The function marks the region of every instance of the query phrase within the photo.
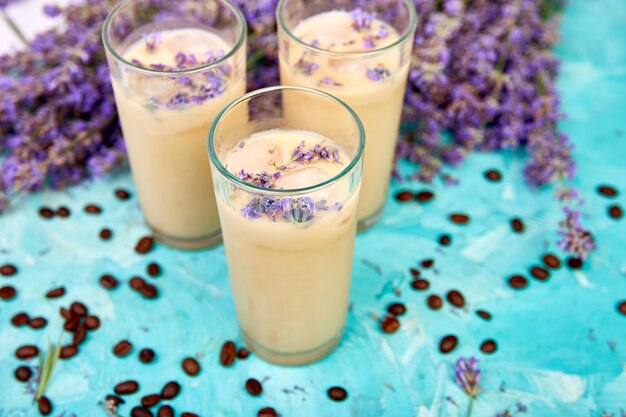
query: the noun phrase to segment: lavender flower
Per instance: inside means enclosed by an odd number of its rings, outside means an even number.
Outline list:
[[[311,163],[320,160],[326,160],[326,161],[339,163],[340,159],[339,152],[336,148],[328,146],[321,146],[321,144],[316,144],[308,150],[304,150],[305,143],[303,140],[294,150],[292,153],[292,161],[305,164]]]
[[[352,26],[356,31],[360,31],[369,30],[371,26],[372,20],[376,17],[376,13],[366,11],[361,8],[356,8],[350,12],[353,21]]]
[[[560,227],[559,233],[560,237],[558,244],[560,248],[583,260],[587,259],[588,253],[596,249],[596,243],[593,235],[579,222],[580,212],[566,206],[562,209],[567,217],[559,223]]]
[[[381,66],[379,66],[373,69],[367,69],[367,76],[370,80],[377,81],[381,81],[389,77],[390,75],[390,71],[385,68]]]
[[[314,218],[319,209],[313,200],[307,196],[308,197],[289,198],[285,198],[280,201],[284,218],[290,222],[302,223],[310,221]]]
[[[479,387],[480,373],[478,366],[478,361],[475,357],[467,358],[460,357],[455,364],[455,382],[469,397],[476,398],[481,391],[481,388]]]
[[[310,76],[313,72],[319,68],[319,64],[316,63],[305,59],[307,55],[306,51],[302,56],[297,62],[295,66],[296,68],[306,75]]]
[[[154,33],[152,33],[146,36],[144,40],[146,48],[149,51],[154,51],[159,44],[161,43],[162,39],[161,34],[158,32]]]
[[[245,172],[245,170],[241,169],[237,176],[243,181],[248,182],[255,185],[259,187],[266,188],[270,189],[275,187],[275,183],[281,176],[280,172],[275,172],[274,174],[270,174],[263,170],[261,173],[253,175],[249,173]]]
[[[329,76],[325,76],[319,81],[318,85],[321,86],[342,86],[342,84],[335,81],[330,77]]]
[[[248,205],[240,211],[243,216],[253,220],[260,218],[264,215],[271,217],[275,221],[282,218],[286,221],[294,223],[303,223],[312,221],[320,210],[328,210],[325,200],[315,203],[309,196],[291,198],[290,197],[279,199],[272,197],[256,197],[252,199]]]

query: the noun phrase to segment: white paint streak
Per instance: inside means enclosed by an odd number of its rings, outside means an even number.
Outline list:
[[[463,257],[478,262],[482,261],[492,253],[500,248],[502,239],[506,237],[509,232],[509,229],[507,225],[500,225],[483,235],[472,239],[472,243],[464,248],[461,253]]]

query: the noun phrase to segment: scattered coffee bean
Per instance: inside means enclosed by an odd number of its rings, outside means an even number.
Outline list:
[[[438,242],[443,246],[449,246],[452,242],[452,237],[448,234],[444,234],[439,236]]]
[[[29,327],[33,329],[39,329],[44,327],[47,325],[47,321],[45,318],[41,317],[34,317],[36,318],[31,318],[29,322]]]
[[[417,279],[413,281],[412,281],[411,285],[415,290],[422,291],[427,290],[430,286],[430,284],[428,280],[424,279]]]
[[[434,260],[432,259],[424,259],[426,260],[422,260],[420,263],[421,266],[426,269],[431,268],[434,264]]]
[[[428,296],[427,303],[430,309],[436,310],[440,309],[443,305],[443,301],[441,297],[437,295],[433,294],[433,295]]]
[[[621,219],[623,216],[623,209],[618,205],[613,205],[608,208],[608,213],[610,217],[616,220]]]
[[[174,411],[172,407],[168,405],[164,405],[159,408],[157,415],[157,417],[174,417]]]
[[[80,317],[75,315],[71,315],[64,324],[64,329],[72,332],[76,330],[80,324]]]
[[[61,347],[60,354],[60,358],[63,359],[68,359],[74,356],[78,353],[78,347],[75,345],[68,345]]]
[[[97,316],[91,315],[90,315],[85,318],[85,322],[84,323],[87,330],[94,330],[100,327],[100,320]]]
[[[124,189],[119,188],[115,190],[114,193],[117,198],[121,200],[128,200],[131,196],[130,192]]]
[[[455,290],[451,290],[446,294],[446,298],[450,303],[456,307],[463,307],[465,304],[465,300],[463,296],[459,291]]]
[[[247,359],[250,353],[245,347],[241,347],[237,352],[237,358],[244,360]]]
[[[424,190],[419,192],[415,195],[415,199],[419,202],[424,203],[428,202],[434,198],[434,194],[430,191]]]
[[[126,395],[133,394],[137,392],[139,388],[139,384],[136,381],[132,380],[127,380],[129,381],[125,381],[118,384],[114,387],[114,391],[119,395]]]
[[[158,394],[151,394],[145,396],[141,398],[141,403],[143,407],[151,407],[155,405],[161,400],[161,396]]]
[[[55,214],[54,211],[47,207],[43,207],[39,209],[39,212],[40,216],[46,219],[50,219],[50,218],[54,217]]]
[[[53,407],[51,402],[47,397],[43,396],[38,400],[38,409],[41,415],[49,415],[52,411]]]
[[[160,267],[157,263],[153,262],[147,265],[147,272],[149,276],[155,277],[159,275],[160,275],[161,271]]]
[[[130,353],[132,349],[132,343],[126,340],[122,340],[116,344],[113,349],[113,352],[115,356],[121,357],[125,357],[130,354]]]
[[[339,402],[346,400],[348,396],[348,395],[347,391],[343,388],[339,386],[333,386],[327,390],[327,394],[330,399],[334,401]]]
[[[87,329],[85,325],[83,324],[79,324],[76,329],[73,336],[73,344],[77,346],[81,344],[85,339],[87,334]]]
[[[502,178],[502,176],[501,172],[495,169],[492,169],[485,171],[484,175],[487,180],[491,182],[500,182]]]
[[[395,199],[400,202],[407,202],[413,200],[414,196],[413,192],[406,190],[399,192],[395,194]]]
[[[262,387],[261,383],[257,380],[253,378],[249,378],[245,383],[245,387],[249,394],[253,396],[257,396],[261,394],[262,392]]]
[[[517,275],[517,274],[509,277],[508,282],[511,287],[517,289],[522,289],[528,286],[528,279],[521,275]]]
[[[67,309],[65,307],[61,307],[59,310],[61,317],[62,317],[66,320],[69,320],[72,316],[71,312]]]
[[[515,218],[511,219],[511,226],[514,232],[519,233],[523,233],[525,229],[525,228],[524,224],[520,218]]]
[[[199,363],[196,359],[189,357],[188,357],[183,360],[182,365],[184,372],[190,376],[195,376],[200,372],[201,368]]]
[[[131,416],[134,417],[153,417],[153,413],[149,410],[146,408],[138,406],[135,406],[131,411]]]
[[[63,287],[59,287],[51,290],[46,293],[46,298],[57,298],[62,297],[65,293],[65,288]]]
[[[157,297],[158,297],[158,291],[157,287],[151,284],[147,283],[139,290],[139,291],[144,298],[153,299]]]
[[[612,198],[616,197],[620,193],[618,193],[617,189],[612,186],[608,185],[601,185],[597,187],[597,192],[603,196],[605,197]]]
[[[0,298],[4,300],[9,300],[13,299],[16,295],[17,293],[16,289],[12,286],[8,285],[10,286],[6,286],[0,287]]]
[[[147,348],[144,349],[142,349],[139,353],[139,360],[144,363],[150,363],[154,360],[155,356],[154,350]]]
[[[125,404],[125,400],[117,396],[109,394],[105,397],[106,401],[108,401],[114,404],[114,405]]]
[[[452,335],[447,335],[442,338],[440,342],[439,347],[440,351],[445,354],[449,353],[455,349],[458,343],[458,340],[456,336]]]
[[[381,322],[381,328],[384,333],[386,333],[390,334],[394,333],[399,329],[400,325],[400,323],[398,319],[392,316],[386,316]]]
[[[106,274],[101,276],[99,281],[102,286],[107,289],[112,289],[116,287],[117,287],[118,283],[119,283],[117,279],[111,275],[110,274]]]
[[[419,277],[421,273],[420,270],[419,270],[415,268],[410,268],[410,270],[409,270],[411,274],[414,278],[418,278]]]
[[[181,417],[198,417],[200,416],[194,413],[188,412],[183,412],[182,414],[181,412]]]
[[[74,302],[73,304],[72,302],[70,309],[73,314],[82,317],[86,316],[88,314],[88,310],[86,306],[83,303],[79,302]]]
[[[546,269],[539,266],[533,266],[530,270],[530,274],[537,279],[544,281],[548,279],[550,275],[550,272]]]
[[[550,253],[543,255],[542,259],[545,265],[552,269],[556,269],[560,268],[561,264],[561,262],[559,258],[555,255]]]
[[[234,363],[236,356],[236,347],[233,341],[226,341],[223,345],[221,349],[220,356],[220,363],[224,366],[230,366]]]
[[[27,382],[30,378],[32,376],[32,372],[30,368],[25,366],[19,366],[19,367],[15,369],[14,375],[17,380],[23,382]]]
[[[484,310],[477,310],[476,313],[478,316],[484,320],[489,321],[492,319],[492,315],[488,312]]]
[[[625,301],[621,301],[617,306],[617,309],[621,314],[626,315],[626,300],[623,300]]]
[[[55,214],[59,217],[64,218],[70,217],[71,213],[70,209],[64,206],[62,206],[57,209]]]
[[[406,308],[404,304],[400,303],[394,303],[390,305],[389,305],[387,309],[387,311],[391,314],[395,316],[401,316],[405,314],[406,310]]]
[[[102,209],[98,206],[94,204],[87,204],[84,209],[86,213],[91,214],[100,214],[102,211]]]
[[[161,392],[161,397],[164,399],[169,400],[175,398],[179,393],[181,388],[179,384],[175,381],[171,381],[167,383],[166,383]]]
[[[144,254],[149,252],[153,247],[154,241],[152,237],[147,236],[145,237],[140,238],[135,247],[135,251],[140,254]]]
[[[257,417],[276,417],[277,415],[277,413],[275,409],[271,407],[265,407],[261,409],[260,409],[257,414]]]
[[[102,228],[99,233],[99,237],[103,240],[109,240],[112,238],[113,232],[108,228]]]
[[[37,347],[33,345],[23,345],[16,350],[15,355],[18,359],[29,359],[38,355],[39,351]]]
[[[495,352],[497,350],[497,346],[495,341],[491,339],[488,339],[481,344],[480,349],[483,353],[487,354],[491,354]]]
[[[133,276],[129,282],[130,287],[135,290],[141,290],[146,284],[145,280],[143,278],[135,276],[134,278]]]
[[[569,268],[574,270],[581,269],[583,265],[583,263],[582,259],[573,257],[569,257],[567,260],[567,265],[568,263]]]
[[[14,326],[19,327],[26,325],[30,321],[29,317],[26,313],[22,312],[16,314],[12,317],[11,322]]]
[[[17,267],[12,264],[5,264],[1,266],[0,267],[0,275],[7,277],[10,276],[15,275],[17,272]]]
[[[470,222],[470,217],[467,215],[462,213],[454,213],[449,215],[449,219],[454,223],[461,225],[464,225]]]

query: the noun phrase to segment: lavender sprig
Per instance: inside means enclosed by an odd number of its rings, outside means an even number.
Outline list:
[[[320,144],[313,145],[309,150],[304,150],[305,143],[303,140],[294,150],[292,153],[292,161],[304,164],[312,163],[321,160],[326,160],[326,161],[339,163],[340,159],[339,152],[336,148],[328,146],[323,146]]]
[[[248,182],[255,185],[259,187],[266,188],[270,189],[275,188],[275,182],[281,177],[281,173],[277,172],[270,174],[264,171],[258,174],[252,174],[248,173],[243,169],[241,169],[238,174],[239,179],[243,181]]]
[[[295,66],[299,71],[308,76],[312,75],[312,74],[315,70],[319,69],[319,64],[316,63],[312,61],[306,59],[307,54],[306,51],[296,63]]]
[[[470,417],[472,412],[473,402],[482,391],[479,385],[480,377],[480,370],[478,367],[478,361],[475,357],[468,358],[460,357],[455,364],[455,383],[470,397],[470,401],[468,407],[467,417]]]
[[[580,223],[580,212],[570,207],[565,206],[563,209],[566,217],[559,223],[560,229],[558,232],[560,239],[557,244],[561,249],[572,254],[579,259],[584,260],[588,257],[589,253],[596,249],[596,243],[592,234]]]
[[[387,69],[381,66],[378,66],[370,70],[369,67],[366,71],[367,76],[370,80],[377,81],[382,81],[389,77],[391,72]]]
[[[291,223],[306,223],[314,220],[318,212],[328,210],[325,199],[316,203],[309,196],[301,197],[290,197],[284,198],[264,197],[254,197],[249,204],[240,211],[242,215],[250,219],[257,219],[265,215],[269,216],[274,221],[281,219]]]
[[[372,12],[368,12],[360,8],[356,8],[350,12],[351,17],[353,22],[352,21],[352,26],[354,30],[361,32],[362,31],[369,30],[371,27],[372,20],[376,17],[376,13]]]

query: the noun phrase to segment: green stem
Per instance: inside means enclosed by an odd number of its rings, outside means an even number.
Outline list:
[[[474,401],[474,397],[472,395],[470,398],[469,406],[468,404],[468,409],[466,417],[471,417],[473,406]]]
[[[19,27],[17,25],[13,19],[8,15],[4,9],[2,9],[2,16],[4,20],[9,26],[12,30],[25,46],[29,46],[29,43],[26,37]]]

